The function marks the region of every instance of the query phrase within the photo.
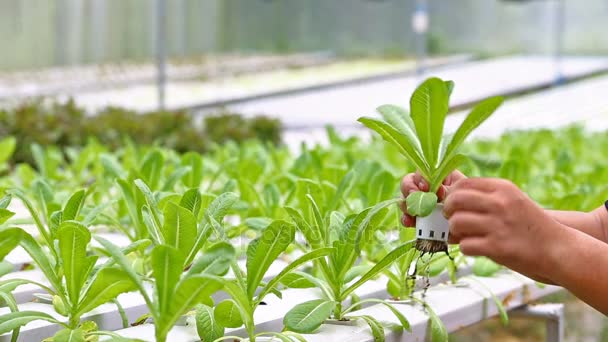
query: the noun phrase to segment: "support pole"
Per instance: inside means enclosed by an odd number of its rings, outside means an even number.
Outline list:
[[[554,81],[556,85],[562,84],[566,79],[562,69],[563,50],[564,40],[565,23],[566,19],[565,16],[566,12],[565,5],[565,0],[556,0],[555,17],[555,26],[554,24],[555,40],[554,60],[555,66],[555,81]]]
[[[156,61],[157,73],[158,107],[159,111],[165,110],[165,105],[166,69],[166,5],[165,0],[156,0]]]
[[[416,0],[416,6],[412,16],[412,28],[415,34],[416,52],[417,65],[416,70],[418,76],[422,77],[426,69],[427,43],[428,39],[427,37],[429,25],[428,5],[427,0]]]

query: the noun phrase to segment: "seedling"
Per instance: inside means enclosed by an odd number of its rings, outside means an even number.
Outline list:
[[[503,101],[503,97],[491,97],[476,105],[453,135],[443,135],[445,119],[449,108],[449,97],[454,86],[453,81],[444,81],[438,78],[429,78],[414,91],[410,100],[411,115],[395,105],[382,105],[377,110],[385,120],[363,117],[357,120],[382,136],[384,140],[391,144],[410,162],[415,166],[430,186],[428,192],[413,192],[406,197],[408,213],[419,218],[430,217],[426,220],[417,220],[420,225],[424,225],[427,230],[417,227],[416,249],[425,253],[433,253],[447,250],[447,225],[441,223],[441,211],[437,207],[438,199],[436,193],[446,177],[467,159],[457,151],[470,133],[489,117]]]
[[[43,178],[37,178],[32,184],[35,201],[31,201],[29,196],[19,189],[14,188],[8,190],[9,195],[19,198],[28,210],[41,237],[44,242],[57,259],[56,249],[53,246],[53,241],[56,237],[56,233],[61,223],[65,221],[75,220],[77,219],[84,204],[87,193],[83,190],[76,191],[68,198],[63,207],[56,201],[55,191],[51,187]]]
[[[169,331],[181,316],[194,308],[197,304],[202,303],[212,304],[211,295],[223,287],[218,277],[226,273],[235,255],[234,247],[222,242],[210,247],[197,259],[189,270],[184,273],[179,265],[184,265],[184,256],[178,249],[169,245],[158,245],[153,248],[150,255],[152,271],[150,278],[152,280],[153,296],[149,294],[144,277],[136,273],[130,262],[117,247],[110,242],[100,237],[96,237],[97,241],[109,252],[116,263],[125,274],[124,279],[130,280],[143,297],[150,311],[150,315],[154,321],[156,341],[162,342],[166,341]]]
[[[234,336],[224,336],[225,328],[236,328],[244,325],[250,341],[255,342],[256,338],[264,336],[276,337],[282,340],[289,340],[290,332],[255,332],[254,312],[268,294],[272,293],[281,298],[281,294],[276,289],[280,282],[287,278],[297,268],[311,261],[328,255],[332,250],[331,248],[319,248],[303,255],[291,263],[267,284],[262,281],[271,264],[279,257],[294,240],[296,228],[287,222],[279,220],[273,222],[265,229],[260,237],[249,244],[247,251],[246,275],[234,261],[231,266],[236,279],[218,279],[224,286],[224,291],[228,293],[231,298],[223,301],[213,308],[209,304],[197,307],[197,327],[202,341],[243,340]],[[221,229],[217,232],[222,235]]]
[[[334,247],[333,251],[326,257],[317,259],[312,274],[294,271],[294,275],[283,281],[285,286],[298,288],[315,287],[322,289],[323,298],[302,303],[296,306],[286,314],[284,321],[286,329],[301,333],[312,333],[325,321],[330,318],[341,320],[362,319],[368,324],[374,333],[383,335],[383,327],[374,317],[351,315],[350,313],[357,310],[361,304],[368,302],[380,303],[387,306],[395,315],[406,330],[410,329],[408,320],[385,300],[377,299],[359,300],[354,291],[389,267],[394,262],[413,248],[414,241],[400,245],[385,256],[372,267],[358,263],[360,252],[386,214],[386,208],[397,203],[400,199],[387,200],[363,211],[358,214],[345,217],[336,212],[323,216],[313,196],[307,195],[308,203],[313,217],[310,221],[296,209],[286,207],[286,209],[312,249]],[[351,303],[346,307],[342,307],[350,297]]]
[[[48,294],[44,296],[53,305],[57,313],[68,318],[66,323],[60,322],[47,314],[40,312],[21,312],[15,311],[3,316],[3,321],[8,323],[1,326],[0,334],[6,333],[30,322],[36,320],[44,320],[59,324],[72,331],[79,329],[82,315],[92,310],[100,305],[114,300],[119,294],[134,290],[134,286],[123,270],[107,264],[100,267],[95,267],[97,256],[87,256],[87,247],[91,239],[91,235],[88,229],[77,221],[63,221],[56,232],[56,250],[54,254],[59,255],[57,260],[50,254],[29,234],[19,228],[10,228],[2,232],[20,240],[20,244],[29,254],[49,282],[50,287],[36,282],[24,279],[12,279],[0,282],[0,291],[8,294],[17,287],[26,284],[33,284],[45,290]]]
[[[14,311],[2,318],[11,324],[3,325],[0,334],[13,330],[13,336],[18,335],[18,327],[35,320],[44,320],[61,325],[72,334],[84,333],[80,325],[82,315],[107,302],[114,302],[122,313],[121,305],[115,299],[119,294],[136,289],[123,271],[109,263],[96,265],[99,257],[87,254],[91,237],[89,230],[83,223],[91,221],[86,217],[81,221],[77,221],[84,203],[85,191],[81,190],[71,195],[62,209],[54,203],[52,193],[43,191],[39,197],[39,204],[43,209],[37,210],[25,194],[17,190],[11,190],[28,208],[40,233],[43,244],[20,228],[9,228],[2,231],[3,235],[9,235],[2,244],[0,252],[7,251],[17,240],[21,246],[31,257],[38,268],[45,276],[50,286],[24,279],[12,279],[0,282],[0,290],[7,295],[20,285],[33,284],[48,292],[38,298],[53,305],[58,314],[67,317],[67,323],[60,322],[48,315],[40,312],[20,312]],[[150,242],[130,245],[120,252],[127,254],[146,247]],[[40,189],[47,189],[41,180]],[[50,215],[44,214],[55,208]],[[48,224],[42,223],[48,219]],[[58,333],[60,337],[64,333]]]
[[[238,199],[237,195],[229,192],[221,194],[212,201],[207,208],[202,209],[202,197],[196,187],[187,191],[181,196],[162,202],[158,200],[159,193],[151,191],[147,184],[142,179],[137,179],[132,183],[119,179],[117,183],[121,190],[127,211],[138,237],[151,239],[155,245],[168,244],[180,250],[184,257],[184,269],[193,262],[198,252],[204,248],[208,238],[213,231],[210,219],[220,222]]]
[[[201,196],[197,189],[188,190],[181,197],[175,198],[175,202],[166,202],[162,213],[155,195],[143,181],[138,179],[134,181],[135,189],[131,188],[125,181],[119,180],[118,184],[122,190],[133,221],[138,223],[155,245],[146,261],[151,265],[151,273],[149,277],[153,280],[154,296],[150,296],[145,285],[148,275],[140,275],[119,249],[108,241],[100,237],[96,238],[113,259],[126,273],[144,298],[155,325],[156,341],[166,341],[168,332],[182,315],[194,309],[195,306],[202,303],[213,306],[210,296],[223,287],[222,276],[227,272],[235,258],[236,251],[233,246],[226,242],[220,242],[210,246],[208,239],[214,229],[214,225],[221,221],[229,208],[233,205],[237,198],[234,193],[226,193],[217,197],[206,209],[202,220],[197,224],[198,215],[203,215],[201,209]],[[140,191],[143,198],[138,202],[133,191]],[[136,212],[139,207],[141,218]]]

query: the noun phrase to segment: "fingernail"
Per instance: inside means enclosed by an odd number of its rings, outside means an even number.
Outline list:
[[[425,185],[424,182],[420,181],[418,185],[420,189],[424,188]]]

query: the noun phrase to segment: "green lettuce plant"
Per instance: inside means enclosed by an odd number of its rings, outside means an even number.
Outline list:
[[[20,245],[32,258],[39,269],[44,275],[50,286],[26,279],[13,279],[0,281],[0,291],[9,294],[17,287],[26,284],[33,284],[45,290],[47,294],[45,298],[52,304],[56,312],[66,317],[66,323],[57,320],[48,314],[32,311],[14,311],[2,317],[4,324],[0,326],[0,334],[6,333],[30,322],[36,320],[44,320],[64,326],[67,330],[78,331],[82,315],[105,303],[114,301],[119,294],[132,291],[135,287],[124,271],[111,265],[106,264],[100,267],[96,267],[98,256],[88,255],[88,247],[91,237],[89,230],[79,222],[70,220],[61,223],[56,233],[56,238],[51,248],[56,248],[55,253],[50,254],[29,234],[19,228],[9,228],[5,233],[11,233],[14,238],[20,236]],[[58,259],[54,259],[54,254],[58,255]]]
[[[40,299],[53,305],[58,314],[66,317],[66,322],[61,322],[46,314],[39,312],[20,312],[14,311],[2,317],[8,322],[0,330],[0,334],[13,330],[14,336],[18,334],[18,327],[35,320],[44,320],[61,325],[72,334],[84,333],[80,326],[82,315],[107,302],[114,302],[122,313],[122,309],[116,298],[119,294],[134,290],[134,286],[123,271],[108,263],[98,264],[98,256],[90,254],[90,246],[91,234],[87,226],[91,221],[91,215],[81,215],[86,195],[84,190],[77,191],[69,196],[63,207],[55,203],[51,190],[43,180],[37,182],[39,210],[25,193],[16,189],[9,191],[23,202],[31,215],[40,235],[37,239],[19,228],[9,228],[2,230],[2,234],[8,234],[0,251],[4,251],[18,241],[21,246],[30,256],[39,270],[43,273],[48,283],[44,284],[24,279],[13,279],[0,281],[0,290],[8,295],[20,285],[33,284],[44,290],[47,294],[39,295]],[[126,247],[121,252],[126,254],[145,248],[147,244],[138,243]],[[3,207],[10,201],[11,197],[7,195],[1,202]]]
[[[476,105],[457,129],[454,134],[444,135],[444,126],[449,107],[449,98],[454,86],[453,81],[444,81],[438,78],[429,78],[416,89],[410,99],[410,114],[395,105],[384,105],[377,108],[384,120],[362,117],[358,121],[381,135],[383,139],[392,145],[418,170],[429,185],[429,192],[420,191],[409,194],[406,199],[408,212],[414,216],[424,217],[430,215],[437,203],[436,193],[446,177],[467,159],[464,154],[459,153],[459,148],[470,133],[488,118],[503,103],[503,98],[498,96],[489,98]],[[426,252],[446,249],[445,241],[425,240],[429,244],[417,243],[417,248]]]
[[[236,251],[233,246],[226,242],[212,243],[209,238],[215,229],[223,230],[220,223],[238,197],[232,193],[225,193],[218,196],[203,210],[202,205],[202,196],[196,188],[188,190],[180,196],[167,196],[164,201],[158,199],[158,192],[152,192],[146,183],[140,179],[136,179],[132,186],[123,180],[118,180],[118,184],[121,188],[131,219],[140,225],[138,236],[148,236],[154,246],[149,255],[144,255],[141,269],[136,268],[131,261],[125,257],[117,247],[100,237],[96,238],[113,259],[128,275],[144,298],[150,311],[149,315],[154,321],[157,341],[165,341],[169,331],[181,316],[189,312],[202,303],[213,306],[210,296],[223,287],[222,276],[227,272],[235,258]],[[150,278],[155,296],[148,295],[146,282]]]
[[[312,274],[301,272],[297,272],[283,281],[284,286],[299,288],[316,287],[322,290],[322,298],[298,304],[285,315],[284,322],[286,329],[300,333],[312,333],[328,319],[344,320],[359,319],[364,320],[379,339],[384,337],[382,325],[373,317],[365,315],[358,316],[350,313],[359,309],[361,304],[370,302],[383,304],[388,307],[399,320],[403,328],[410,329],[408,320],[388,302],[381,299],[371,299],[359,300],[355,294],[355,290],[387,269],[390,265],[413,249],[414,241],[407,242],[397,247],[372,266],[358,262],[364,245],[370,242],[372,234],[386,214],[386,209],[402,199],[393,199],[382,202],[357,214],[346,217],[335,211],[323,216],[314,198],[308,194],[307,198],[314,217],[309,220],[298,210],[287,207],[287,211],[305,238],[308,245],[313,249],[333,248],[332,252],[326,257],[315,260]],[[349,298],[352,302],[345,307]]]
[[[155,245],[167,244],[174,245],[184,256],[184,267],[191,264],[194,260],[198,252],[202,250],[213,230],[210,218],[220,222],[239,198],[236,194],[228,192],[215,196],[202,196],[196,187],[188,190],[180,196],[176,194],[170,195],[159,191],[153,192],[145,181],[141,179],[136,179],[131,183],[124,179],[118,179],[117,183],[123,196],[124,205],[134,231],[134,236],[138,238],[150,238]],[[207,208],[202,207],[204,202],[209,203]]]
[[[235,279],[217,279],[224,285],[223,290],[229,294],[230,298],[219,303],[213,308],[209,304],[199,306],[196,313],[197,327],[201,340],[206,341],[233,340],[244,340],[236,336],[224,336],[225,328],[236,328],[244,326],[248,336],[248,340],[254,342],[258,337],[267,336],[289,341],[289,337],[294,335],[290,332],[256,332],[254,317],[254,312],[268,294],[274,294],[280,298],[281,294],[277,289],[278,285],[298,268],[313,260],[324,257],[331,252],[332,248],[319,248],[301,256],[292,262],[270,281],[266,283],[263,280],[265,274],[273,263],[287,248],[294,240],[296,229],[293,225],[281,220],[272,222],[263,232],[261,236],[249,244],[247,251],[246,272],[242,271],[235,261],[231,266]],[[220,229],[218,235],[223,235]]]
[[[194,262],[189,270],[184,272],[180,265],[184,264],[184,257],[182,252],[173,246],[169,245],[157,245],[150,251],[150,260],[152,271],[149,277],[144,277],[136,272],[131,263],[118,248],[110,242],[100,237],[96,237],[97,241],[106,249],[116,264],[125,274],[124,278],[130,281],[143,297],[150,312],[150,316],[154,322],[156,341],[163,342],[167,340],[168,333],[181,316],[193,309],[197,304],[204,303],[212,305],[211,295],[222,288],[222,283],[218,277],[225,274],[235,256],[234,248],[229,244],[221,242],[210,247]],[[151,296],[148,290],[151,286],[153,290]],[[147,281],[151,281],[153,283],[148,286]]]

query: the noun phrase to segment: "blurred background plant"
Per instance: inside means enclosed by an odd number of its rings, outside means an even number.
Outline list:
[[[225,111],[217,111],[207,116],[202,120],[184,111],[159,111],[142,113],[114,107],[110,107],[94,115],[90,115],[72,101],[47,103],[41,100],[26,102],[13,108],[0,109],[0,139],[13,135],[17,140],[16,149],[11,161],[13,163],[25,162],[33,164],[30,146],[35,143],[44,146],[54,145],[61,148],[70,147],[83,147],[89,139],[94,139],[113,150],[124,146],[124,137],[139,145],[151,145],[156,144],[173,149],[181,153],[188,151],[207,152],[214,143],[224,143],[228,141],[240,142],[255,139],[277,145],[281,143],[281,125],[279,120],[260,116],[248,118]]]

